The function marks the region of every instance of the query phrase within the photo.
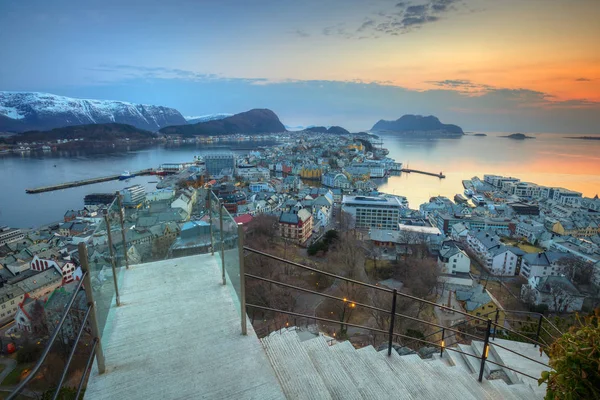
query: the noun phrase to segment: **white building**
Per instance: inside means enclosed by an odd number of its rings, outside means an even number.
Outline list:
[[[155,191],[147,193],[146,196],[146,200],[150,202],[163,201],[167,201],[173,199],[175,196],[175,190],[168,188],[164,189],[159,189]]]
[[[146,197],[146,193],[144,188],[140,185],[134,185],[123,189],[122,193],[123,197],[123,205],[130,207],[137,207],[145,201]]]
[[[537,305],[546,304],[550,312],[575,312],[581,310],[584,302],[584,297],[570,281],[569,279],[563,276],[532,276],[528,281],[528,285],[523,285],[521,291],[522,298],[527,301],[531,301]]]
[[[388,197],[344,196],[342,202],[342,210],[350,214],[354,218],[355,228],[367,228],[387,230],[398,230],[401,213],[403,207],[399,199],[395,197]]]
[[[459,247],[455,241],[447,241],[442,243],[440,250],[439,249],[438,263],[443,273],[448,273],[452,274],[459,273],[466,273],[470,272],[470,259],[464,250]]]
[[[520,275],[526,278],[546,276],[558,275],[564,272],[564,266],[560,265],[559,261],[566,258],[573,257],[567,253],[564,253],[552,251],[548,251],[541,253],[531,253],[523,256]]]
[[[171,204],[171,208],[178,208],[182,209],[186,212],[188,216],[191,215],[193,207],[193,200],[184,193],[181,193]]]
[[[5,245],[3,244],[9,243],[20,240],[24,238],[24,233],[19,229],[10,228],[6,226],[0,226],[0,246]]]

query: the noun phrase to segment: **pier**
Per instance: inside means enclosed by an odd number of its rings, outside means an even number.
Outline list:
[[[417,173],[432,176],[442,179],[446,177],[442,172],[438,173],[435,173],[411,169],[404,168],[400,170],[401,172],[412,173]]]
[[[110,181],[119,179],[121,175],[117,174],[103,177],[93,178],[82,180],[69,182],[46,186],[30,189],[26,189],[26,193],[31,194],[41,193],[46,192],[53,191],[75,187]],[[137,171],[132,173],[132,176],[145,175],[150,175],[153,171],[153,169],[144,169],[146,170]]]

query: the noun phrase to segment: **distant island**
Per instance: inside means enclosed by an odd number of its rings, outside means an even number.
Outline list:
[[[253,109],[248,111],[237,114],[221,119],[202,122],[194,124],[181,125],[164,127],[159,132],[165,135],[180,135],[184,137],[203,136],[237,134],[259,134],[287,132],[285,127],[274,112],[268,109]]]
[[[580,136],[578,137],[566,137],[564,138],[570,139],[587,140],[600,140],[600,136]]]
[[[462,128],[456,125],[450,124],[443,124],[436,116],[404,115],[395,121],[379,120],[370,131],[386,131],[408,135],[423,136],[445,136],[460,137],[464,135]]]
[[[472,135],[474,136],[481,137],[485,137],[488,135],[484,133],[476,133],[474,134]]]
[[[517,140],[534,139],[535,139],[535,137],[524,135],[526,134],[520,133],[517,133],[513,134],[505,136],[500,136],[503,137]]]

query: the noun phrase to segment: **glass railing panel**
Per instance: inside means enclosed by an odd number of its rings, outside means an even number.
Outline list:
[[[107,226],[104,218],[100,218],[93,233],[87,241],[88,259],[89,272],[94,300],[96,304],[96,314],[98,322],[99,331],[103,332],[107,322],[110,309],[116,305],[115,287],[113,277],[113,273],[110,248],[108,243]]]
[[[239,262],[238,231],[238,227],[236,222],[228,211],[223,207],[223,235],[224,255],[227,284],[231,284],[239,300],[240,297],[240,281]]]

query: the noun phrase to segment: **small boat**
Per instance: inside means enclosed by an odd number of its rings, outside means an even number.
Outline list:
[[[465,189],[464,193],[465,195],[470,197],[474,195],[474,191],[470,189]]]
[[[128,171],[124,171],[119,177],[119,180],[126,180],[131,178],[135,176]]]
[[[474,195],[472,198],[472,201],[477,205],[482,205],[486,204],[486,202],[483,196],[478,195]]]
[[[463,196],[463,195],[459,193],[454,196],[454,200],[458,203],[465,203],[469,200]]]

